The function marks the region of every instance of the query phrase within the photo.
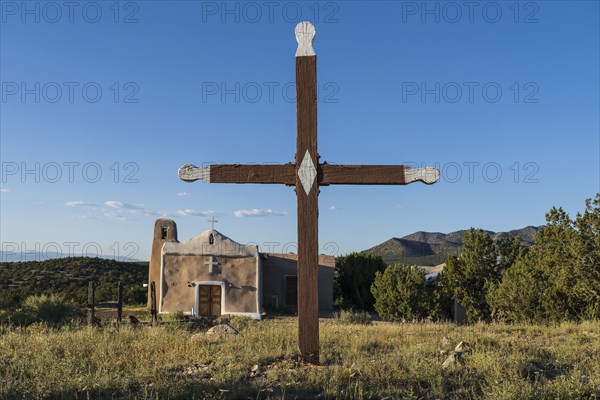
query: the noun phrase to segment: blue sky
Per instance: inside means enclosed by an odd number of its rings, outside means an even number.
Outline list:
[[[436,185],[322,187],[320,197],[320,252],[335,255],[366,249],[383,241],[421,230],[445,232],[475,227],[497,231],[544,224],[544,214],[553,206],[562,206],[572,214],[583,209],[584,200],[600,192],[599,91],[599,3],[595,1],[476,2],[348,1],[296,2],[143,1],[24,2],[2,1],[0,80],[2,84],[1,115],[1,240],[4,252],[38,250],[125,256],[148,260],[154,220],[165,215],[178,223],[180,240],[190,238],[210,227],[206,217],[215,214],[220,221],[215,228],[241,243],[257,242],[263,250],[281,251],[296,240],[296,201],[293,188],[275,185],[186,184],[177,178],[177,168],[186,163],[283,163],[293,161],[295,151],[294,26],[303,19],[315,23],[319,89],[318,130],[321,159],[330,163],[438,165],[443,176]]]

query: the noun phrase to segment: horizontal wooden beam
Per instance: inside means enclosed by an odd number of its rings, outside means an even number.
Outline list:
[[[319,185],[345,184],[356,185],[403,185],[419,181],[428,184],[434,184],[439,178],[439,171],[434,168],[413,168],[401,165],[346,165],[322,164],[320,167]]]
[[[95,304],[95,307],[98,308],[118,308],[118,302],[107,302],[105,303],[99,303]]]
[[[422,182],[426,184],[433,184],[440,178],[439,170],[431,167],[423,168],[413,168],[401,165],[350,165],[320,164],[318,168],[318,185],[323,186],[340,184],[357,185],[405,185],[414,182]],[[214,183],[263,184],[284,184],[293,187],[296,183],[296,169],[295,164],[286,164],[263,165],[233,164],[216,164],[203,167],[198,167],[187,164],[179,169],[179,177],[186,182],[192,182],[198,180]]]
[[[261,165],[227,164],[220,164],[210,165],[202,168],[187,164],[179,169],[179,177],[186,182],[192,182],[197,180],[201,180],[212,183],[265,184],[278,184],[295,185],[296,180],[295,173],[295,165],[288,162],[288,164]]]

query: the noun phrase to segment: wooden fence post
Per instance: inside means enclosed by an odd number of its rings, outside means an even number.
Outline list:
[[[118,324],[121,324],[122,320],[123,297],[123,285],[121,281],[119,281],[118,284],[118,288],[117,309],[117,320]]]
[[[150,293],[151,295],[151,308],[152,322],[152,326],[156,326],[157,324],[157,318],[156,297],[156,292],[155,283],[153,280],[151,283]]]
[[[94,324],[94,318],[95,296],[95,283],[94,281],[90,281],[88,285],[88,311],[87,320],[88,326],[93,326]]]

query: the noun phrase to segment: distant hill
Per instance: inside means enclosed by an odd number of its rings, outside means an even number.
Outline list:
[[[440,264],[446,261],[448,256],[459,254],[463,244],[463,236],[467,229],[446,234],[437,232],[416,232],[401,238],[392,238],[365,251],[365,252],[380,255],[386,264],[393,264],[399,262],[411,265],[416,265],[431,266]],[[485,231],[494,240],[498,240],[506,238],[510,236],[520,236],[522,245],[529,246],[533,243],[533,238],[540,227],[529,226],[521,229],[512,230],[508,232],[499,232]]]
[[[42,261],[10,262],[0,262],[0,307],[7,307],[31,295],[55,293],[82,305],[86,303],[88,282],[93,280],[98,283],[96,293],[99,302],[116,300],[117,284],[121,280],[124,285],[124,303],[129,304],[140,304],[145,303],[147,290],[141,286],[148,281],[148,262],[125,262],[108,259],[79,257],[50,259]]]
[[[0,262],[18,262],[39,261],[43,261],[51,259],[63,258],[78,258],[71,255],[59,252],[47,251],[40,252],[32,251],[23,252],[19,251],[13,252],[7,251],[0,251]],[[108,255],[101,258],[126,262],[140,262],[141,260],[128,257],[129,256],[110,256]]]

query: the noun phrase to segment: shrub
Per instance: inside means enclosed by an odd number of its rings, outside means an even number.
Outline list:
[[[123,298],[123,303],[130,305],[145,305],[147,302],[148,292],[147,288],[142,287],[142,285],[137,285],[133,286],[128,286],[124,289]]]
[[[22,310],[23,309],[12,310],[0,309],[0,324],[17,325],[28,325],[34,322],[34,320],[31,314]]]
[[[57,296],[53,294],[49,295],[42,294],[37,296],[29,296],[23,302],[21,308],[8,315],[8,319],[17,324],[26,325],[37,322],[42,322],[51,325],[61,325],[83,317],[83,312],[78,308],[70,304],[65,302]]]
[[[386,266],[381,257],[378,255],[363,253],[352,253],[350,254],[336,258],[336,277],[335,281],[336,293],[335,297],[340,298],[362,309],[373,309],[374,299],[370,289],[375,277],[376,272],[385,270]]]
[[[429,305],[424,274],[420,269],[414,266],[409,266],[401,264],[396,264],[387,268],[383,273],[377,272],[371,289],[375,300],[375,309],[382,318],[393,321],[399,321],[409,319],[422,319],[427,317]]]
[[[428,316],[434,321],[447,321],[451,319],[451,312],[453,303],[453,299],[446,294],[441,285],[440,279],[437,280],[426,285],[427,310]]]
[[[334,322],[345,325],[352,324],[360,324],[367,325],[371,324],[371,316],[368,312],[361,310],[356,311],[351,308],[349,309],[343,309],[339,312],[333,313]]]
[[[475,322],[479,320],[489,320],[491,314],[490,307],[486,298],[491,286],[499,282],[504,271],[511,266],[522,251],[519,239],[513,237],[495,242],[486,231],[472,228],[463,235],[464,243],[460,256],[449,256],[441,278],[442,286],[448,297],[452,299],[456,298],[466,309],[469,322]]]
[[[503,277],[501,283],[492,285],[487,295],[487,300],[492,310],[492,316],[494,319],[501,320],[508,322],[534,322],[543,320],[547,317],[543,300],[544,296],[540,294],[549,293],[549,284],[548,280],[544,275],[543,271],[528,261],[532,257],[524,257],[524,259],[520,259],[517,263],[507,270]]]
[[[158,315],[160,321],[165,322],[178,322],[182,321],[186,319],[186,317],[183,311],[180,310],[176,311],[163,314]]]
[[[534,245],[509,268],[502,278],[501,282],[491,285],[487,298],[495,318],[513,322],[524,321],[543,321],[547,322],[578,321],[586,319],[596,319],[600,317],[600,234],[600,193],[595,200],[587,199],[585,212],[572,220],[562,208],[552,208],[546,216],[547,226],[538,231],[534,238]]]
[[[231,315],[227,317],[229,318],[227,323],[235,329],[239,331],[240,331],[246,328],[251,324],[255,322],[255,320],[247,316],[237,315]]]
[[[19,290],[12,289],[6,290],[0,290],[0,309],[4,309],[9,310],[18,308],[22,300],[22,295]]]

